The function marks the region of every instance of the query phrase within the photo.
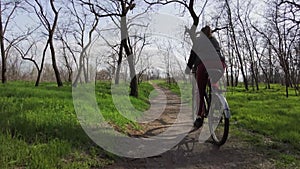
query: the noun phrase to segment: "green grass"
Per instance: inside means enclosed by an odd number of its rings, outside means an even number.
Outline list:
[[[273,88],[269,90],[267,89],[262,89],[258,91],[253,91],[245,92],[240,88],[234,89],[230,92],[227,93],[227,97],[231,110],[233,120],[235,120],[240,127],[243,127],[255,133],[258,133],[270,137],[275,141],[291,144],[296,150],[300,151],[300,129],[298,125],[300,117],[300,97],[292,95],[288,98],[285,97],[284,92],[284,87],[277,85],[273,85]]]
[[[100,168],[113,162],[114,157],[94,144],[84,132],[81,127],[74,111],[72,96],[72,87],[66,86],[58,89],[54,83],[44,83],[39,87],[34,87],[34,83],[30,82],[10,82],[0,86],[0,148],[0,168],[94,168]],[[98,82],[96,88],[97,101],[102,114],[109,121],[117,125],[124,132],[128,125],[138,128],[137,124],[125,118],[118,113],[115,108],[110,93],[110,82]],[[147,84],[141,84],[139,92],[141,98],[129,98],[136,108],[140,110],[146,110],[149,106],[147,99],[150,93],[153,89],[151,85]]]
[[[106,165],[113,163],[115,157],[94,144],[84,132],[81,127],[74,111],[72,96],[72,89],[69,85],[58,89],[54,83],[44,83],[39,87],[33,87],[35,83],[29,82],[11,82],[0,86],[0,168],[100,168]],[[291,90],[289,99],[285,97],[285,87],[278,85],[272,85],[272,89],[263,89],[256,91],[245,91],[243,87],[229,88],[226,96],[230,106],[232,115],[230,134],[252,145],[264,154],[269,156],[275,160],[275,163],[278,168],[283,168],[300,165],[299,159],[300,153],[300,129],[298,125],[300,117],[300,97],[292,95],[295,93]],[[127,119],[120,115],[114,105],[111,95],[110,82],[98,82],[95,91],[99,108],[105,119],[116,125],[121,131],[125,132],[128,127],[139,129],[139,125],[136,123]],[[144,83],[139,86],[139,98],[130,98],[131,102],[137,110],[144,110],[149,108],[148,97],[154,95],[153,88],[150,84]],[[161,81],[155,81],[160,85],[170,89],[184,98],[190,99],[188,93],[180,93],[179,88],[190,88],[189,85],[182,83],[167,85]],[[139,111],[132,113],[138,117]],[[119,98],[123,99],[124,95]]]
[[[143,83],[139,85],[139,98],[131,97],[129,99],[135,109],[134,110],[130,109],[129,104],[128,106],[127,102],[123,103],[122,102],[122,100],[126,101],[127,96],[121,95],[117,95],[117,99],[121,102],[121,110],[116,109],[114,101],[112,99],[111,93],[110,82],[102,82],[96,86],[96,92],[98,105],[101,112],[106,120],[107,121],[112,122],[118,126],[121,130],[125,131],[128,126],[129,125],[130,125],[134,128],[139,129],[139,126],[135,123],[122,116],[121,114],[115,112],[122,111],[123,114],[129,115],[129,119],[136,120],[136,118],[140,115],[139,111],[147,110],[150,106],[148,99],[149,96],[151,92],[154,88],[149,84],[147,83]],[[122,87],[121,90],[122,90],[126,91],[127,89]]]
[[[300,96],[295,96],[292,88],[290,91],[290,95],[287,99],[285,96],[285,87],[277,84],[273,84],[271,89],[265,89],[262,85],[260,91],[245,91],[241,86],[234,88],[229,88],[229,91],[226,96],[231,109],[232,118],[231,122],[237,125],[231,125],[238,128],[232,134],[236,134],[238,129],[248,135],[248,137],[247,141],[251,144],[256,146],[262,152],[269,155],[276,160],[275,163],[276,167],[281,168],[293,168],[296,166],[300,166],[300,130],[299,126],[300,112]],[[241,138],[247,138],[247,137],[241,136]]]

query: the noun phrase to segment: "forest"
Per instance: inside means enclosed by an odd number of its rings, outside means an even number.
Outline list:
[[[279,0],[268,0],[264,2],[247,0],[248,1],[230,0],[219,1],[201,0],[146,0],[142,1],[126,0],[69,0],[65,1],[55,0],[50,0],[46,2],[37,0],[14,1],[1,1],[0,25],[1,65],[1,83],[17,80],[28,80],[35,81],[35,86],[39,86],[41,81],[55,81],[59,87],[65,82],[70,82],[75,86],[80,82],[88,82],[92,80],[92,68],[97,72],[97,79],[114,79],[115,83],[119,82],[120,77],[130,78],[130,95],[137,97],[138,83],[141,77],[149,76],[149,70],[157,69],[153,57],[163,53],[162,60],[165,65],[160,67],[166,76],[179,76],[185,65],[194,40],[203,26],[208,25],[213,28],[214,35],[220,42],[227,66],[226,77],[228,86],[236,86],[239,81],[243,83],[246,90],[259,90],[259,83],[264,83],[268,89],[272,83],[278,83],[286,86],[286,96],[289,97],[288,88],[293,88],[296,94],[299,94],[300,46],[299,26],[300,20],[300,4],[293,0],[289,1]],[[176,26],[176,42],[160,34],[160,37],[151,35],[150,27],[154,17],[162,11],[179,19],[182,23]],[[158,27],[163,28],[167,25],[156,23]]]

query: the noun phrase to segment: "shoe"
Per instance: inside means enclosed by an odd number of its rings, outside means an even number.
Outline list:
[[[198,116],[194,123],[194,128],[199,129],[201,126],[202,128],[203,122],[203,118],[199,117]]]

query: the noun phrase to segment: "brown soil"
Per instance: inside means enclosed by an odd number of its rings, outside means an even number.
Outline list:
[[[158,156],[140,159],[119,158],[114,165],[105,167],[109,169],[121,169],[160,168],[187,168],[185,169],[203,168],[218,169],[235,168],[239,169],[244,168],[250,169],[255,168],[275,168],[273,160],[267,157],[259,151],[253,146],[246,142],[241,142],[240,139],[233,135],[230,134],[226,144],[219,148],[208,142],[206,143],[199,143],[197,140],[197,132],[193,132],[187,136],[184,140],[172,149]],[[162,91],[166,97],[159,96],[155,98],[157,104],[161,103],[163,98],[167,98],[167,105],[164,111],[158,119],[145,124],[140,124],[144,127],[142,131],[129,130],[128,134],[137,137],[150,137],[158,134],[164,131],[167,127],[173,123],[180,109],[180,98],[176,95],[167,90],[154,85],[155,89]]]

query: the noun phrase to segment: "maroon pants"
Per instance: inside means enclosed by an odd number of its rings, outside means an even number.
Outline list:
[[[200,63],[197,67],[196,74],[196,78],[198,87],[200,103],[198,111],[198,116],[204,117],[204,98],[207,82],[208,84],[208,74],[205,67],[203,63]],[[222,77],[225,69],[225,63],[223,62],[222,61],[223,67],[224,68],[221,72],[223,73],[219,75],[217,79],[218,80]]]

